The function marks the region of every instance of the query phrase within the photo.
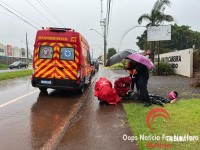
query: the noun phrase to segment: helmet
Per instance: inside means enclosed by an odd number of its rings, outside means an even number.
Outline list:
[[[172,100],[178,98],[178,93],[175,91],[171,91],[168,96],[170,100]]]

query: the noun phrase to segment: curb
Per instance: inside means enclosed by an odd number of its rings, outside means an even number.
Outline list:
[[[57,148],[59,145],[61,141],[67,130],[70,126],[73,121],[73,120],[79,111],[80,109],[83,105],[89,92],[90,92],[90,90],[93,84],[96,79],[96,74],[94,79],[88,87],[86,91],[82,97],[79,103],[76,104],[69,113],[70,114],[65,117],[63,122],[60,127],[53,132],[51,139],[50,139],[39,149],[42,150],[53,150],[57,149]]]

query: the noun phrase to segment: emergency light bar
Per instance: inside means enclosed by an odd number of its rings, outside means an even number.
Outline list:
[[[46,31],[47,30],[58,32],[63,32],[67,31],[72,30],[71,28],[64,28],[50,27],[46,27]],[[44,29],[44,28],[43,27],[43,29]],[[74,31],[75,30],[73,30],[73,31]]]

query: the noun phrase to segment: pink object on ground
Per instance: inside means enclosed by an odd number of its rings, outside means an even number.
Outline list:
[[[175,91],[171,91],[168,96],[170,100],[173,100],[178,98],[178,93]]]

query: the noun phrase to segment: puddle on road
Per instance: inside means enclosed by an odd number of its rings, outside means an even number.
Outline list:
[[[60,91],[52,90],[48,90],[48,93],[44,93],[34,94],[29,97],[25,97],[19,101],[0,109],[0,132],[1,134],[0,141],[1,148],[6,149],[40,149],[52,136],[52,135],[57,128],[62,128],[63,121],[78,102],[82,96],[77,94],[73,92]]]
[[[30,83],[31,85],[31,77],[29,76],[25,76],[27,77],[21,77],[13,79],[5,80],[0,81],[0,90],[1,92],[7,90],[11,88],[15,88],[19,86],[24,84],[25,83]],[[11,85],[12,82],[12,87]]]
[[[40,148],[51,138],[54,131],[62,125],[63,121],[73,108],[81,97],[81,96],[76,94],[72,92],[58,91],[54,90],[48,94],[47,92],[41,92],[38,97],[37,102],[32,106],[31,111],[31,139],[33,148],[36,149]]]

